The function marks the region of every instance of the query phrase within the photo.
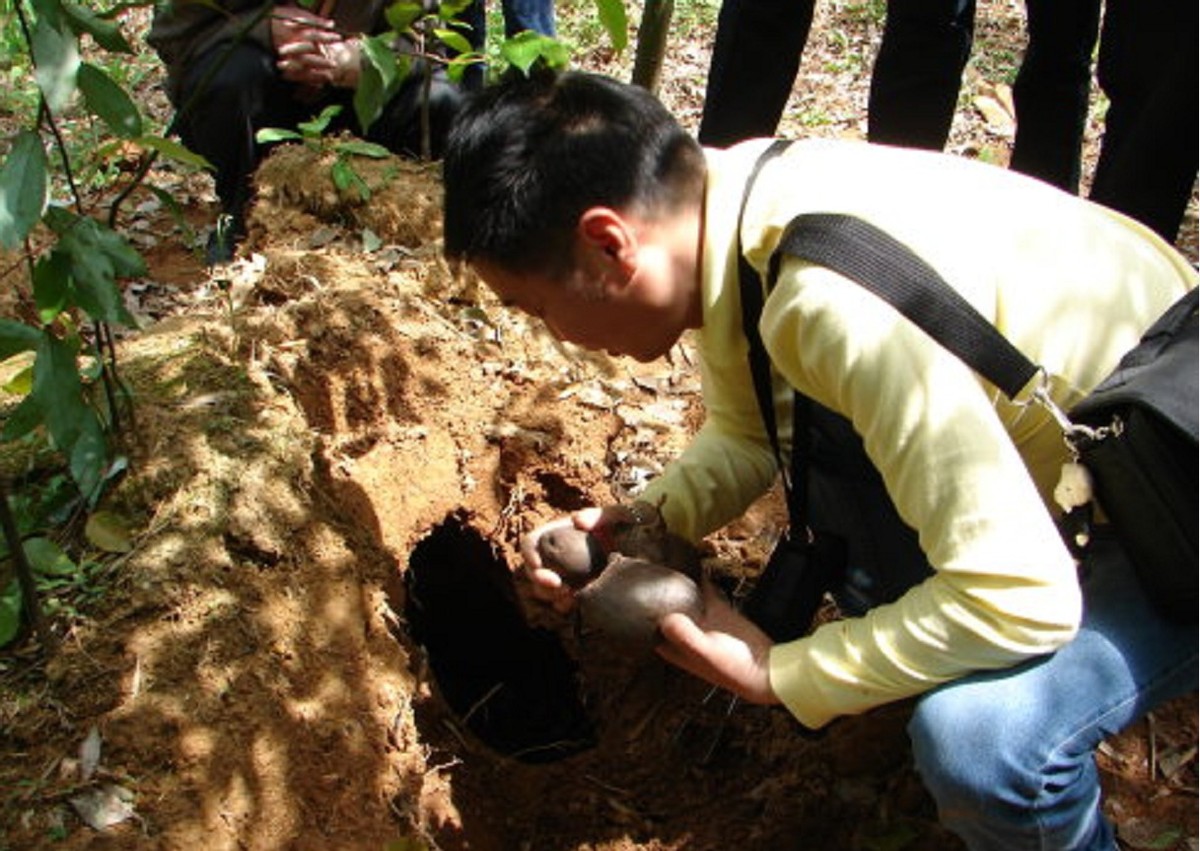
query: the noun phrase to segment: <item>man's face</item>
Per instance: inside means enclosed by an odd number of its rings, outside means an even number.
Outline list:
[[[670,293],[669,281],[632,281],[617,287],[581,269],[576,269],[567,280],[554,280],[542,275],[517,274],[489,263],[477,263],[475,269],[506,306],[512,306],[542,320],[555,337],[590,350],[600,350],[648,362],[666,354],[682,334],[684,327],[670,301],[661,296]]]

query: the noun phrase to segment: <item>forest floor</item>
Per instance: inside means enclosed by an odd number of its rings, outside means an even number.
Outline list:
[[[27,642],[0,655],[0,849],[439,849],[593,851],[836,849],[927,851],[962,847],[942,828],[913,768],[904,731],[907,703],[842,721],[809,737],[780,709],[740,705],[651,657],[629,657],[534,602],[511,576],[518,536],[539,522],[584,505],[628,499],[683,446],[702,418],[696,363],[687,342],[649,366],[588,354],[556,342],[538,322],[504,309],[473,279],[452,273],[441,259],[437,169],[399,161],[363,164],[370,203],[337,195],[328,180],[329,161],[293,147],[264,165],[248,243],[231,266],[206,270],[198,257],[216,208],[208,178],[162,167],[149,178],[181,202],[185,224],[147,200],[126,224],[151,271],[127,286],[127,301],[144,326],[120,342],[120,363],[137,401],[128,474],[104,506],[128,520],[136,546],[106,567],[100,597],[56,622],[57,652]],[[1196,697],[1194,692],[1106,742],[1099,756],[1108,812],[1126,849],[1197,849]],[[821,3],[783,134],[864,137],[866,84],[881,22],[866,4]],[[1011,134],[1002,103],[1021,44],[1020,3],[981,2],[981,34],[948,150],[1005,165]],[[660,92],[664,101],[693,130],[699,117],[714,11],[678,10]],[[780,500],[774,493],[710,539],[704,565],[730,586],[755,573],[781,526]],[[628,77],[632,57],[593,47],[576,49],[575,65]],[[1194,202],[1179,247],[1196,261]],[[1094,118],[1088,130],[1087,162],[1093,162],[1099,131]],[[150,80],[142,102],[166,108]],[[578,21],[584,13],[565,2],[559,16]]]

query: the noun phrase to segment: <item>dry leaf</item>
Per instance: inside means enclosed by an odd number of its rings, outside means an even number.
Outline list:
[[[91,778],[99,765],[101,755],[102,743],[101,736],[97,727],[93,725],[79,748],[79,771],[81,779],[85,782]]]
[[[1008,137],[1015,134],[1015,122],[1012,115],[1008,112],[1001,103],[994,98],[986,95],[981,95],[974,98],[973,104],[984,118],[988,128],[991,132]]]
[[[106,552],[113,553],[126,553],[132,550],[133,546],[131,538],[123,520],[114,513],[102,510],[94,513],[88,518],[85,528],[85,536],[92,545]]]
[[[122,823],[135,815],[133,803],[134,796],[132,792],[116,784],[110,783],[100,787],[88,790],[70,798],[70,803],[82,820],[89,826],[98,831],[102,831],[108,828]]]

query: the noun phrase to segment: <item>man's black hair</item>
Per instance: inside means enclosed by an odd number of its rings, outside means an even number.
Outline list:
[[[700,148],[656,98],[647,91],[597,74],[540,72],[528,78],[514,76],[474,95],[454,119],[443,162],[445,255],[452,260],[485,260],[513,270],[561,273],[569,264],[572,233],[582,211],[598,205],[620,210],[636,209],[643,214],[668,210],[699,193],[705,169]]]

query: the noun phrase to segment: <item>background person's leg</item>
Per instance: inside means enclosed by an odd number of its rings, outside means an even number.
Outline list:
[[[1100,158],[1096,167],[1090,198],[1145,223],[1171,243],[1175,240],[1195,183],[1200,145],[1198,93],[1198,5],[1186,0],[1109,0],[1105,7],[1098,68],[1099,84],[1110,100]]]
[[[524,31],[532,31],[543,35],[552,37],[556,35],[554,8],[553,0],[503,0],[502,5],[505,34],[508,38]]]
[[[774,135],[793,86],[812,22],[815,0],[724,0],[720,9],[698,138],[703,145],[722,147],[747,139]]]
[[[973,41],[975,0],[888,0],[885,27],[871,82],[868,110],[868,136],[871,142],[941,150],[946,143],[957,104],[962,75]]]
[[[1013,90],[1017,127],[1010,165],[1013,169],[1048,182],[1072,193],[1077,191],[1080,178],[1082,138],[1089,106],[1092,54],[1097,41],[1100,13],[1100,0],[1026,0],[1028,44]]]
[[[245,236],[245,214],[253,195],[252,178],[265,149],[255,142],[255,132],[264,127],[292,127],[310,113],[295,100],[296,87],[278,77],[273,56],[256,43],[220,44],[201,56],[181,79],[179,110],[174,125],[185,145],[211,162],[215,168],[215,187],[228,228],[217,240],[210,239],[209,262],[218,262],[232,258],[233,246]]]

